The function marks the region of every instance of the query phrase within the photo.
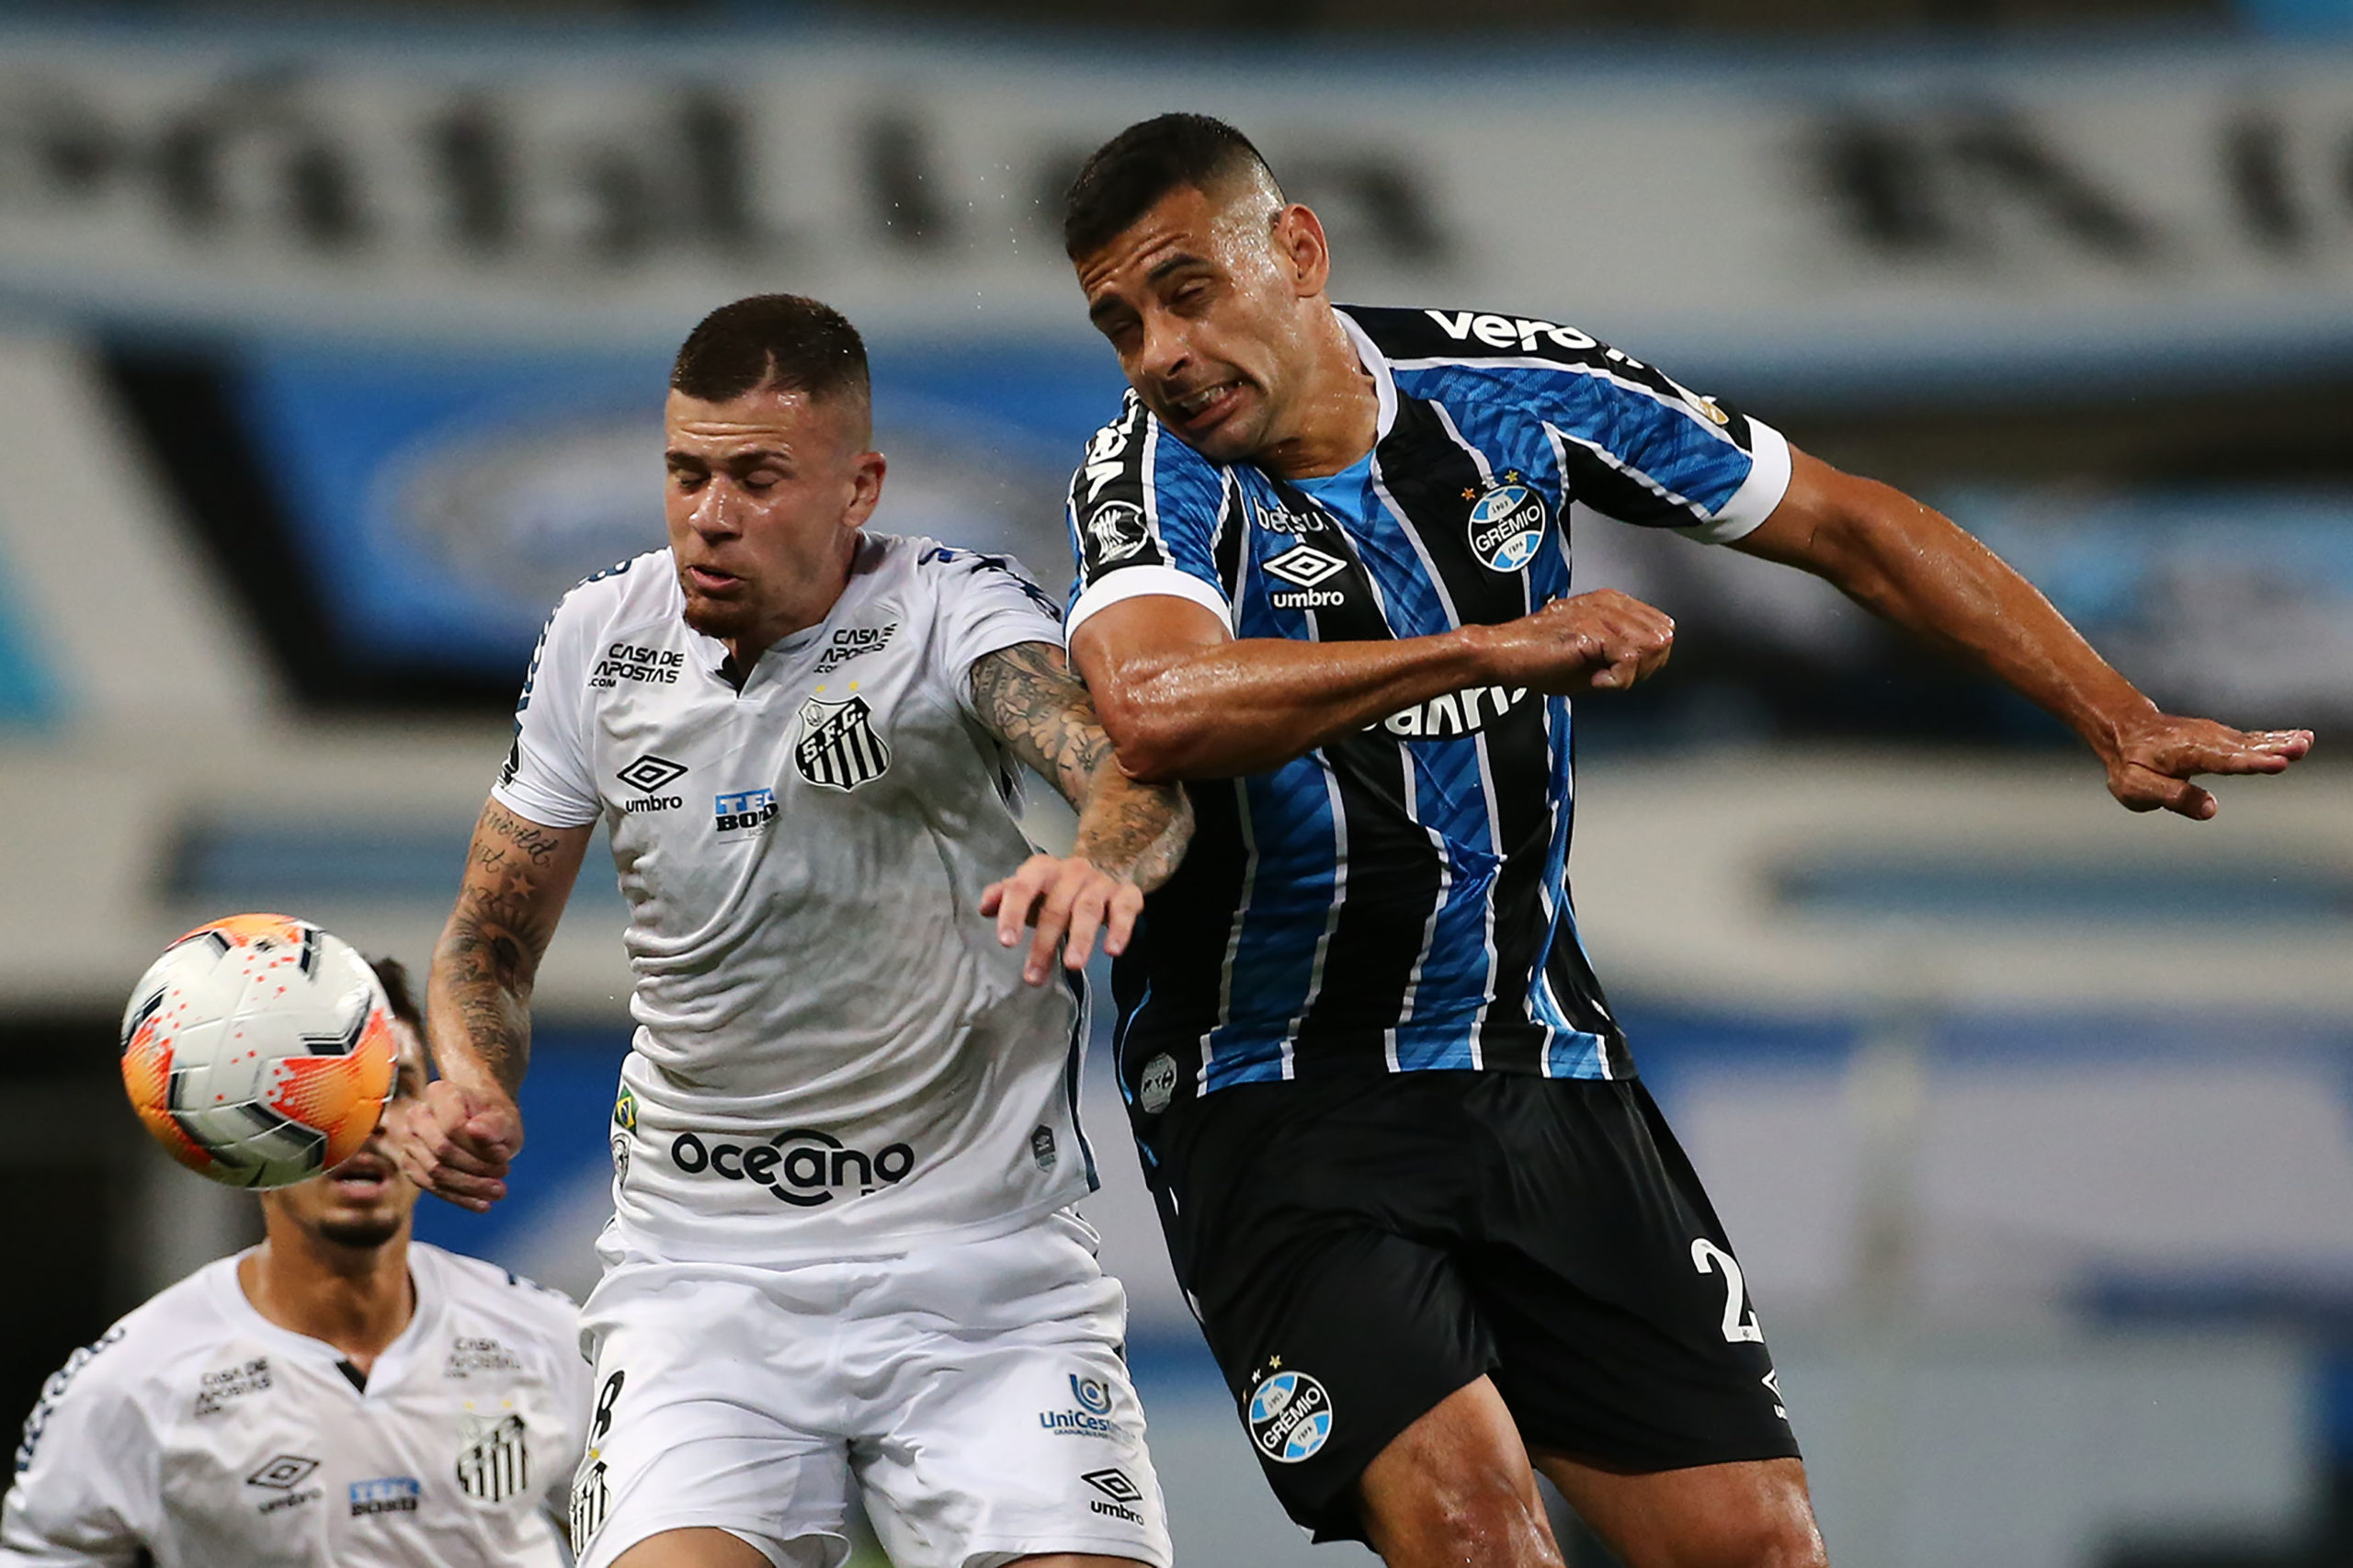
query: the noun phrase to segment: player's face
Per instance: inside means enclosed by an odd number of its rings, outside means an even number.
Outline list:
[[[1304,207],[1280,205],[1264,185],[1245,183],[1218,196],[1187,186],[1172,191],[1100,250],[1075,259],[1093,324],[1107,336],[1139,398],[1181,439],[1216,462],[1246,461],[1292,437],[1293,405],[1314,358],[1307,304],[1320,297],[1329,272],[1321,225]]]
[[[710,637],[760,647],[823,619],[842,588],[851,540],[878,500],[885,460],[870,449],[866,401],[855,392],[813,400],[806,392],[765,387],[722,403],[672,392],[666,407],[666,524],[690,627]]]
[[[420,1190],[399,1171],[381,1122],[359,1152],[318,1177],[266,1195],[265,1199],[296,1225],[338,1245],[366,1250],[384,1245],[403,1233]],[[427,1079],[425,1051],[415,1030],[397,1020],[392,1027],[399,1049],[393,1091],[396,1100],[422,1095]]]

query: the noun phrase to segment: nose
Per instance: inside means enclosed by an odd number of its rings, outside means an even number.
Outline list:
[[[1143,319],[1143,339],[1139,354],[1138,370],[1145,377],[1165,382],[1176,381],[1189,365],[1190,348],[1184,324],[1167,312],[1156,310],[1147,312]]]
[[[714,478],[704,484],[689,515],[690,525],[697,533],[708,537],[727,537],[738,531],[733,517],[733,488],[723,479]]]

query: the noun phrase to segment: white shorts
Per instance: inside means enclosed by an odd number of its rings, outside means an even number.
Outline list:
[[[1160,1490],[1145,1448],[1143,1415],[1120,1354],[1126,1311],[1121,1287],[1097,1266],[1093,1230],[1066,1210],[1011,1234],[878,1258],[765,1268],[730,1264],[672,1264],[631,1255],[612,1263],[583,1309],[583,1331],[596,1367],[596,1408],[571,1504],[579,1568],[605,1568],[631,1545],[666,1529],[717,1526],[755,1545],[779,1568],[836,1568],[847,1556],[847,1509],[852,1485],[896,1568],[990,1568],[1037,1552],[1094,1552],[1169,1568],[1172,1557]]]

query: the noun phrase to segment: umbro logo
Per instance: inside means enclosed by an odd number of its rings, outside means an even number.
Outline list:
[[[651,754],[639,757],[619,771],[617,777],[620,781],[645,795],[652,795],[690,771],[688,767]]]
[[[304,1456],[278,1453],[246,1477],[246,1484],[274,1490],[288,1490],[297,1485],[317,1469],[320,1461]]]
[[[1312,588],[1347,568],[1346,562],[1305,544],[1299,544],[1264,562],[1264,571],[1302,588]]]
[[[1081,1479],[1117,1503],[1132,1504],[1141,1500],[1144,1494],[1122,1470],[1108,1468],[1084,1474]]]

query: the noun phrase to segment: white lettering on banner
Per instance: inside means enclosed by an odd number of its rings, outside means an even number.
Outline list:
[[[1159,86],[1158,67],[1105,65],[1078,92],[1058,59],[1006,50],[981,68],[949,43],[681,39],[655,58],[587,46],[551,56],[517,42],[398,49],[254,28],[196,49],[63,30],[0,37],[0,287],[23,299],[198,318],[474,337],[667,341],[712,299],[773,286],[781,269],[871,329],[1076,338],[1087,329],[1055,231],[1072,158]],[[2249,44],[2153,62],[2139,57],[1907,62],[1899,91],[1870,59],[1790,83],[1692,66],[1626,84],[1598,73],[1504,69],[1492,94],[1368,79],[1353,66],[1220,65],[1234,101],[1282,101],[1281,122],[1255,128],[1291,191],[1320,210],[1358,298],[1566,304],[1650,354],[1705,346],[1713,357],[1835,345],[1846,363],[1897,363],[1930,346],[2060,363],[2102,343],[2149,346],[2263,324],[2282,336],[2353,324],[2353,192],[2339,166],[2353,123],[2353,78],[2342,52],[2267,53]],[[1584,333],[1545,318],[1438,309],[1428,319],[1470,355],[1592,349]],[[1087,454],[1085,494],[1103,491],[1121,452],[1110,442]],[[1595,151],[1575,160],[1498,155],[1564,145]]]

